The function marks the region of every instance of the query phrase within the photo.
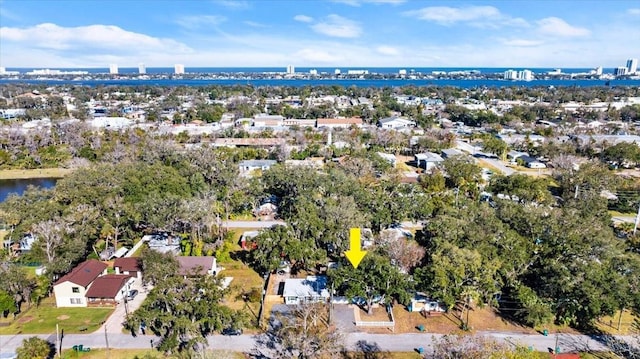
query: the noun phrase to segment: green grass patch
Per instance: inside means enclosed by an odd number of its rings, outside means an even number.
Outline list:
[[[155,358],[165,358],[169,359],[180,358],[176,356],[166,355],[155,350],[147,349],[110,349],[107,356],[107,349],[92,349],[88,352],[76,352],[70,349],[62,351],[62,359],[102,359],[106,358],[113,359]],[[243,354],[239,352],[231,352],[219,350],[206,351],[212,354],[212,357],[218,358],[239,359],[245,358]]]
[[[48,168],[44,169],[10,169],[0,170],[0,179],[21,179],[44,178],[62,178],[73,171],[72,169],[58,168]]]
[[[9,325],[0,327],[0,335],[15,334],[42,334],[55,333],[57,323],[59,325],[59,329],[68,334],[79,333],[90,333],[97,330],[113,311],[113,308],[57,308],[55,305],[55,299],[51,297],[44,300],[39,307],[32,306],[28,309],[23,308],[24,312],[20,314],[14,319],[2,319],[3,324],[9,323]]]

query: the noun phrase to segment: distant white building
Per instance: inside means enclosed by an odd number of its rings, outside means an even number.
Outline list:
[[[533,75],[532,71],[528,70],[524,69],[526,70],[519,71],[518,74],[518,80],[525,81],[529,81],[533,80]]]
[[[398,73],[400,74],[398,75],[405,75],[407,74],[407,70],[405,69],[400,69]]]
[[[339,75],[341,74],[341,70],[339,69],[335,69],[334,72],[335,75]]]
[[[518,76],[518,72],[514,70],[510,69],[510,70],[505,71],[503,77],[506,80],[517,80]]]
[[[118,74],[118,65],[116,64],[110,64],[109,69],[109,73],[112,74]]]
[[[177,75],[184,74],[185,72],[185,68],[183,64],[175,64],[174,69],[174,73]]]
[[[627,74],[633,75],[634,74],[637,72],[638,64],[638,59],[636,58],[630,58],[632,59],[628,59],[626,64]]]
[[[417,167],[423,168],[428,171],[430,170],[440,163],[445,160],[439,155],[434,153],[428,152],[424,153],[416,154],[414,156]]]
[[[318,74],[318,71],[315,69],[311,69],[310,71],[309,69],[309,74],[311,75],[315,75],[314,76]]]
[[[138,73],[141,74],[146,74],[146,67],[144,63],[140,63],[138,67]]]
[[[614,69],[614,76],[622,76],[627,75],[627,67],[616,67],[618,68]]]
[[[406,128],[411,128],[416,126],[416,123],[413,121],[403,117],[390,117],[379,120],[379,127],[386,129],[392,129],[396,130]]]
[[[288,65],[286,69],[286,73],[289,74],[294,74],[295,72],[295,67],[292,65]]]

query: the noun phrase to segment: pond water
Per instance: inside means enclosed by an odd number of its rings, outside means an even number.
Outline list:
[[[4,202],[5,199],[12,193],[16,193],[22,195],[29,185],[40,187],[46,189],[54,187],[59,178],[36,178],[34,179],[12,179],[0,180],[0,202]]]

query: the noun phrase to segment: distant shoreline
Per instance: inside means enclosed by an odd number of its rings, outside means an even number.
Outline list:
[[[28,179],[45,178],[63,178],[74,170],[70,169],[62,168],[46,168],[44,169],[6,169],[0,170],[0,180]]]

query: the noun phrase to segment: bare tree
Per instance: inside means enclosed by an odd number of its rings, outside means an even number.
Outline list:
[[[332,358],[342,358],[343,338],[336,329],[328,324],[328,306],[324,303],[305,303],[297,306],[288,313],[278,313],[272,318],[271,323],[272,328],[260,338],[254,351],[254,356],[282,359],[295,357],[299,359]]]
[[[46,257],[47,263],[52,263],[57,257],[57,250],[64,244],[64,236],[72,232],[71,228],[67,225],[63,219],[59,217],[38,223],[33,226],[32,230],[36,237]]]
[[[392,229],[390,230],[385,230],[380,233],[378,244],[388,255],[392,263],[395,263],[403,272],[407,273],[414,267],[420,263],[425,254],[425,248],[421,246],[415,241],[408,238],[397,230]]]

